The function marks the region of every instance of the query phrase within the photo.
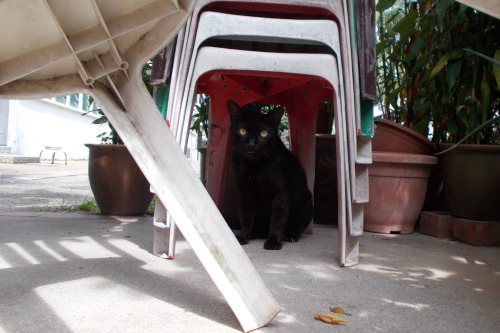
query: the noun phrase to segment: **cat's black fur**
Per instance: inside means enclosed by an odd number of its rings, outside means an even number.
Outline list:
[[[305,172],[298,160],[283,144],[278,134],[278,126],[284,111],[281,106],[266,114],[249,110],[244,110],[231,100],[227,102],[231,121],[230,134],[232,146],[232,161],[238,190],[241,233],[237,238],[242,245],[247,243],[251,238],[265,238],[264,248],[270,250],[281,250],[283,240],[292,242],[296,242],[311,220],[313,215],[313,206],[312,195],[308,188]]]

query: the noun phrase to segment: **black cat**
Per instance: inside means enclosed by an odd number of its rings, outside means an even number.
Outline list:
[[[298,160],[283,144],[278,134],[278,126],[284,112],[283,106],[278,107],[267,114],[254,110],[240,108],[234,101],[227,101],[231,121],[230,136],[232,147],[232,161],[238,190],[241,233],[237,238],[242,245],[247,243],[251,238],[266,238],[264,248],[268,250],[281,250],[283,241],[296,242],[311,220],[313,215],[313,206],[312,195],[308,188],[305,172]]]

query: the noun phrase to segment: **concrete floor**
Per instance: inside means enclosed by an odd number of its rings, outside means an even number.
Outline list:
[[[237,332],[241,330],[236,318],[195,256],[188,243],[181,239],[178,243],[175,260],[166,260],[151,255],[153,230],[151,217],[115,218],[91,214],[63,213],[8,208],[5,203],[12,187],[6,184],[8,171],[0,164],[0,332]],[[262,240],[253,241],[243,248],[283,310],[268,326],[258,331],[267,332],[497,332],[500,325],[500,247],[477,247],[445,239],[438,239],[415,232],[408,235],[387,235],[366,233],[361,237],[360,262],[356,267],[340,268],[337,264],[337,228],[317,225],[312,235],[304,235],[298,243],[286,243],[281,251],[264,251]],[[327,311],[337,305],[353,315],[341,317],[349,321],[334,327],[314,319],[314,314]],[[72,179],[66,175],[57,179],[57,173],[51,184],[61,184]],[[30,177],[18,166],[17,177]],[[29,181],[18,185],[29,193]]]
[[[64,161],[56,161],[53,165],[48,161],[44,161],[40,163],[26,164],[6,164],[0,163],[0,183],[2,194],[0,197],[0,211],[30,211],[54,209],[80,204],[85,200],[93,197],[88,180],[88,161],[68,161],[68,165],[64,165]]]

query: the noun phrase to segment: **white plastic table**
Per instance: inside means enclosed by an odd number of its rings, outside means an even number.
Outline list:
[[[189,164],[155,105],[141,78],[141,71],[145,63],[165,47],[185,23],[194,8],[193,0],[114,0],[60,1],[38,0],[5,0],[0,2],[0,94],[0,98],[28,99],[67,95],[83,92],[95,97],[162,202],[166,203],[179,228],[235,314],[245,332],[254,330],[265,325],[274,318],[280,309]]]

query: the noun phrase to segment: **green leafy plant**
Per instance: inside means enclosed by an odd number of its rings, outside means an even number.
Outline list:
[[[71,206],[70,210],[73,211],[83,211],[100,213],[100,210],[95,199],[93,198],[92,198],[84,200],[81,204]]]
[[[500,21],[452,0],[381,0],[377,3],[378,19],[378,36],[377,51],[379,102],[385,118],[396,121],[425,135],[432,135],[433,142],[499,143],[500,93]]]
[[[155,205],[157,199],[157,195],[155,194],[146,212],[147,215],[154,215],[154,211]]]
[[[84,211],[89,212],[100,213],[100,210],[95,198],[91,198],[83,201],[81,204],[73,205],[68,209],[71,211]],[[153,215],[154,213],[154,208],[157,196],[155,195],[148,208],[145,214],[149,215]],[[69,208],[65,207],[64,207],[65,210]]]
[[[198,147],[202,147],[202,137],[203,133],[208,138],[208,126],[210,103],[210,97],[207,95],[202,93],[198,93],[197,99],[198,103],[195,104],[195,108],[196,112],[192,115],[194,120],[191,129],[198,133]]]
[[[109,120],[104,113],[101,108],[98,108],[94,100],[91,96],[88,96],[88,101],[89,105],[93,105],[97,107],[95,108],[88,111],[81,116],[86,115],[89,113],[99,114],[98,118],[92,121],[92,124],[103,125],[107,124],[109,127],[109,131],[104,131],[96,136],[101,139],[101,143],[106,144],[123,144],[123,142]]]

